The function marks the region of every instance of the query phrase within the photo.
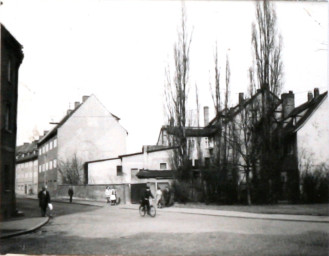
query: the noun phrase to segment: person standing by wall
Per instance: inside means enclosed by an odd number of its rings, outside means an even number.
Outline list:
[[[72,200],[74,192],[72,187],[70,187],[68,191],[68,194],[70,198],[70,203],[72,203]]]
[[[156,192],[156,204],[158,208],[161,208],[162,206],[162,192],[159,186]]]
[[[107,186],[105,192],[105,196],[107,200],[107,203],[111,202],[110,201],[110,197],[112,193],[111,188],[110,190],[110,186]]]
[[[45,186],[42,186],[42,190],[38,193],[39,202],[39,206],[41,209],[41,216],[44,217],[45,217],[48,204],[49,202],[50,204],[50,195]]]

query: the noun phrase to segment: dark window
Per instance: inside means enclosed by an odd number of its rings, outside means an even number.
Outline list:
[[[205,167],[208,168],[209,168],[210,164],[210,158],[205,158]]]
[[[160,170],[166,170],[167,168],[167,163],[160,163]]]
[[[8,81],[11,82],[12,75],[12,71],[11,62],[9,59],[8,66],[8,75],[7,73],[8,77]]]
[[[121,166],[117,166],[117,176],[122,176],[123,175],[122,166],[120,165]]]
[[[10,170],[9,165],[5,165],[4,168],[4,186],[5,190],[10,190]]]
[[[195,169],[199,168],[199,161],[195,159],[194,162],[194,167]]]
[[[6,130],[10,130],[11,122],[10,107],[10,106],[8,103],[5,108],[5,128]]]

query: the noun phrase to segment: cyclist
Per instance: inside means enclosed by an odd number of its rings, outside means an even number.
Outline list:
[[[153,198],[154,198],[154,197],[150,189],[150,186],[148,182],[146,185],[146,187],[142,195],[142,206],[145,207],[146,205],[148,214],[150,210],[150,203],[149,201],[150,197]]]

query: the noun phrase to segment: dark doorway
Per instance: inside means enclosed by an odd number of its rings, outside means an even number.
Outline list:
[[[146,187],[146,183],[143,183],[139,184],[131,184],[131,203],[137,204],[139,203],[142,196],[142,194],[144,191]]]

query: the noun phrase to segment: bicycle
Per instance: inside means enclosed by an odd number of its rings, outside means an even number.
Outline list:
[[[148,213],[147,210],[147,205],[142,205],[142,200],[140,205],[139,208],[139,213],[143,218],[146,215],[146,211],[147,212],[149,216],[154,217],[156,216],[156,210],[154,206],[153,207],[152,202],[149,198],[150,203],[150,207]]]

